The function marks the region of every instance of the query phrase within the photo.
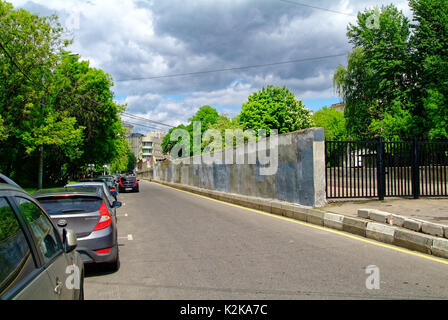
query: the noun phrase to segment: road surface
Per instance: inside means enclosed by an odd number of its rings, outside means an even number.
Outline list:
[[[430,260],[430,256],[421,256],[384,247],[373,241],[368,243],[348,234],[340,234],[253,211],[152,183],[141,181],[140,193],[120,194],[118,198],[126,204],[118,211],[121,267],[117,273],[108,273],[97,267],[89,268],[85,282],[85,299],[149,299],[153,300],[240,299],[437,299],[448,299],[448,264]],[[377,266],[376,273],[365,273],[368,266]],[[378,286],[380,289],[366,289]]]

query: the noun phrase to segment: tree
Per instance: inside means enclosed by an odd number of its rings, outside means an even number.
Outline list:
[[[386,138],[409,139],[415,137],[429,139],[447,139],[448,112],[446,107],[448,100],[448,2],[444,0],[410,0],[410,6],[414,14],[412,25],[399,9],[391,5],[380,9],[367,10],[363,13],[358,13],[358,25],[349,25],[348,32],[349,41],[353,44],[354,50],[349,56],[347,68],[339,66],[334,75],[334,86],[347,105],[345,115],[349,133],[358,138],[369,138],[380,135]],[[373,28],[367,23],[376,10],[379,15],[379,26]]]
[[[129,154],[132,153],[128,141],[125,139],[118,139],[117,138],[115,147],[116,155],[111,162],[111,172],[123,172],[127,170],[127,168],[129,160]],[[125,137],[125,135],[123,132],[123,137]]]
[[[137,159],[132,151],[129,151],[127,156],[128,160],[127,165],[127,171],[129,172],[134,171],[137,164]]]
[[[0,1],[0,68],[0,112],[2,119],[0,126],[4,135],[1,140],[0,149],[2,156],[0,160],[0,170],[13,177],[28,184],[37,176],[36,157],[39,152],[35,146],[38,145],[72,155],[80,139],[82,128],[76,124],[73,118],[69,118],[65,113],[52,114],[53,110],[51,104],[46,103],[46,98],[52,89],[52,71],[55,67],[59,58],[59,52],[71,42],[63,38],[63,30],[58,22],[56,16],[42,17],[32,14],[25,10],[15,10],[12,5],[4,1]],[[61,139],[62,134],[72,131],[65,139]]]
[[[239,116],[239,121],[244,130],[252,129],[257,132],[261,129],[266,129],[267,134],[270,135],[270,129],[277,129],[280,134],[291,132],[311,127],[312,123],[309,110],[306,109],[301,101],[297,100],[293,94],[285,87],[281,88],[272,86],[268,86],[254,93],[249,97],[247,102],[243,104],[241,113]]]
[[[242,125],[239,121],[239,117],[236,117],[232,119],[230,118],[225,114],[222,115],[221,114],[215,124],[211,126],[211,128],[220,132],[222,137],[222,148],[236,146],[237,142],[235,138],[232,144],[233,145],[226,145],[226,131],[228,130],[232,130],[243,129]]]
[[[346,130],[346,123],[343,112],[330,108],[324,107],[324,108],[314,113],[312,117],[315,126],[324,128],[325,132],[325,136],[326,140],[336,141],[341,140],[346,140],[348,137]]]
[[[66,159],[70,172],[75,172],[82,166],[93,164],[103,165],[112,163],[118,159],[126,160],[129,147],[125,139],[126,134],[119,115],[125,110],[125,106],[118,105],[113,101],[114,95],[111,89],[113,83],[111,76],[99,69],[91,68],[88,61],[79,61],[79,57],[71,55],[65,51],[54,73],[54,85],[56,89],[50,97],[50,102],[56,111],[64,111],[76,119],[78,124],[85,127],[85,137],[81,146],[82,156],[78,159]]]
[[[92,163],[100,166],[122,160],[127,164],[127,145],[120,115],[125,107],[114,103],[111,88],[113,84],[111,77],[99,69],[90,68],[88,62],[79,62],[77,58],[64,51],[71,41],[63,38],[64,32],[56,16],[40,17],[22,9],[16,10],[10,4],[0,0],[0,89],[0,151],[3,155],[0,159],[0,170],[25,186],[32,186],[36,181],[38,164],[42,158],[46,186],[63,184],[70,175],[74,176],[84,167]]]
[[[189,141],[189,145],[190,155],[201,153],[205,146],[201,146],[201,150],[195,150],[194,141],[194,122],[200,122],[201,124],[200,133],[198,132],[202,138],[203,133],[214,126],[220,118],[220,116],[216,109],[207,105],[202,107],[198,110],[194,116],[189,119],[189,123],[187,126],[181,125],[175,128],[170,129],[168,133],[164,138],[162,142],[162,149],[165,154],[169,154],[176,145],[179,144],[187,143],[187,141],[182,141],[181,137],[176,141],[171,141],[172,134],[176,130],[183,130],[187,131],[190,137]]]
[[[410,30],[409,20],[394,5],[389,5],[364,11],[359,13],[357,24],[349,24],[347,36],[354,49],[349,56],[347,68],[339,66],[335,73],[334,82],[337,91],[346,103],[346,109],[347,127],[351,135],[358,138],[370,138],[376,135],[388,136],[396,134],[396,132],[388,132],[388,126],[384,124],[385,119],[390,122],[402,120],[402,115],[407,113],[413,106],[407,94],[410,79],[407,75],[407,71],[410,48],[409,46]],[[413,123],[407,123],[401,125],[402,131],[397,134],[401,136],[408,136],[412,134]],[[371,20],[373,16],[378,16],[378,26],[371,26]],[[411,120],[413,119],[405,116],[405,119]]]
[[[447,130],[448,122],[448,113],[447,109],[448,101],[448,2],[445,0],[411,0],[410,5],[414,16],[412,25],[413,33],[410,43],[413,49],[412,54],[412,64],[410,65],[411,75],[414,80],[415,84],[412,88],[412,97],[415,107],[413,111],[415,115],[417,124],[424,132],[426,137],[432,139],[448,139],[448,134]]]

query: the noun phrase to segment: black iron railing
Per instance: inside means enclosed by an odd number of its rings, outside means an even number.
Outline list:
[[[448,142],[430,142],[414,140],[410,142],[398,141],[385,141],[381,138],[370,141],[326,141],[326,164],[327,198],[331,199],[342,198],[378,198],[382,200],[386,197],[411,197],[418,198],[422,196],[448,196]]]

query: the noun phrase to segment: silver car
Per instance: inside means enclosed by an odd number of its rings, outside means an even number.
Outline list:
[[[117,218],[115,214],[115,208],[120,207],[122,203],[116,202],[110,203],[101,189],[92,187],[86,188],[76,187],[74,188],[65,188],[42,190],[37,191],[33,196],[46,210],[55,224],[61,228],[67,227],[73,230],[76,234],[79,244],[77,250],[80,254],[84,264],[99,263],[106,265],[113,271],[119,270],[119,255],[117,225]]]
[[[37,300],[61,300],[84,299],[84,267],[81,257],[75,250],[77,245],[77,240],[74,232],[65,228],[59,233],[56,227],[40,204],[21,188],[8,184],[0,184],[0,300],[16,299]]]

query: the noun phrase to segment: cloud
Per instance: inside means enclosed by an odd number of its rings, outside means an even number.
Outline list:
[[[54,13],[59,15],[63,24],[75,15],[79,18],[79,27],[70,29],[75,42],[71,50],[90,60],[92,66],[101,68],[112,75],[115,81],[114,93],[129,104],[129,112],[147,116],[155,120],[175,124],[185,121],[202,105],[214,105],[221,111],[236,110],[251,93],[269,84],[288,87],[300,99],[333,98],[332,78],[335,68],[347,62],[345,57],[259,68],[212,73],[194,76],[173,77],[141,81],[118,81],[127,79],[168,75],[272,63],[276,62],[346,53],[350,50],[346,35],[348,23],[355,22],[356,18],[348,15],[338,14],[275,0],[221,0],[217,1],[201,0],[92,0],[88,1],[76,0],[12,0],[13,4],[43,15]],[[299,2],[356,15],[359,10],[381,4],[378,0],[303,0]],[[407,0],[387,0],[385,4],[393,3],[410,15]]]

